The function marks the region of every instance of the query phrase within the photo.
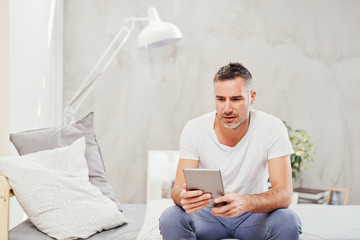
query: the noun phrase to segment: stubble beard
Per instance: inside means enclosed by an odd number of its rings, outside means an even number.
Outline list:
[[[222,117],[220,113],[217,110],[217,114],[221,122],[225,128],[231,129],[235,129],[241,126],[246,120],[247,116],[245,115],[243,119],[230,125],[225,122]]]

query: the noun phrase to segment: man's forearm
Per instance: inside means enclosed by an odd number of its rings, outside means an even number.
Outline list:
[[[249,196],[250,212],[270,212],[277,209],[281,208],[285,208],[289,207],[290,204],[292,199],[292,191],[287,189],[273,189],[266,192],[260,194],[250,195]]]

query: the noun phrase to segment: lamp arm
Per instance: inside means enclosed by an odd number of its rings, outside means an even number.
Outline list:
[[[91,82],[89,83],[91,77],[97,69],[102,62],[103,62],[105,57],[106,57],[110,50],[115,44],[121,35],[124,31],[127,31],[127,33],[125,37],[130,34],[130,33],[132,30],[132,28],[126,28],[126,26],[122,26],[118,32],[110,43],[105,50],[101,56],[93,67],[90,71],[85,79],[77,91],[73,96],[71,100],[69,101],[68,105],[72,105],[80,96],[83,91],[84,87],[85,89],[87,85],[91,84]],[[123,25],[127,22],[126,21],[125,19],[122,25]],[[128,21],[131,19],[127,20]],[[132,26],[133,28],[133,23]]]
[[[75,120],[74,115],[77,111],[96,83],[109,66],[120,50],[126,42],[134,29],[135,21],[148,21],[148,18],[128,18],[123,21],[122,26],[111,42],[105,50],[94,66],[89,73],[69,102],[65,103],[64,112],[64,123],[67,125]],[[100,66],[108,55],[110,50],[114,47],[116,43],[125,31],[125,35],[114,51],[107,60],[106,62],[99,72],[93,77],[94,73],[98,70]],[[79,102],[75,108],[72,107],[78,100]],[[130,21],[130,26],[128,27],[125,25]],[[70,123],[68,120],[70,117]]]

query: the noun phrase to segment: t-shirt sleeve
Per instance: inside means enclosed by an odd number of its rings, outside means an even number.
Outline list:
[[[285,126],[281,120],[277,119],[274,123],[270,140],[269,146],[268,156],[268,160],[271,159],[284,156],[286,155],[290,155],[295,152],[294,151],[288,135],[288,133]]]
[[[182,132],[180,139],[180,144],[179,148],[180,150],[179,157],[180,159],[184,159],[199,160],[199,154],[198,147],[195,140],[194,139],[194,132],[191,130],[192,128],[191,124],[188,122],[185,126]]]

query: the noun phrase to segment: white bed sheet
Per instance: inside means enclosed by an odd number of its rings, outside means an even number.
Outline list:
[[[303,232],[299,239],[305,240],[312,239],[346,240],[351,240],[360,239],[360,205],[348,205],[344,206],[334,205],[305,204],[298,204],[289,207],[296,212],[301,219]]]
[[[300,204],[299,204],[289,207],[298,214],[301,219],[303,232],[300,237],[301,240],[325,239],[332,240],[351,240],[360,239],[360,205],[339,206],[333,205]],[[143,225],[139,233],[137,240],[162,240],[158,227],[158,220],[163,210],[174,204],[171,199],[158,199],[149,201],[148,203]]]

